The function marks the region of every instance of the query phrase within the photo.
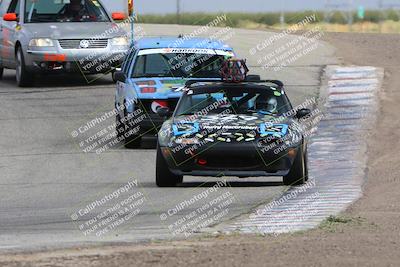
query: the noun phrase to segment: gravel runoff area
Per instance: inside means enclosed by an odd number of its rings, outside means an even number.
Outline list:
[[[359,34],[341,34],[331,33],[325,35],[325,39],[337,48],[337,54],[343,63],[364,66],[377,66],[385,69],[384,87],[380,96],[380,112],[375,130],[370,133],[368,175],[363,197],[340,216],[332,218],[317,229],[305,232],[272,236],[245,236],[241,235],[209,237],[184,241],[164,242],[139,245],[124,245],[104,247],[79,248],[49,252],[6,255],[0,255],[0,266],[164,266],[192,265],[197,266],[286,266],[290,264],[297,266],[359,266],[398,266],[400,259],[400,225],[398,221],[400,212],[400,156],[398,152],[400,148],[400,116],[398,115],[400,98],[400,77],[399,73],[400,51],[399,35]]]

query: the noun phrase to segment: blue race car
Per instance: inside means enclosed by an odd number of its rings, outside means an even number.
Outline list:
[[[115,105],[118,111],[116,118],[116,126],[118,139],[124,142],[126,148],[138,148],[141,144],[142,137],[147,136],[156,137],[158,131],[163,123],[171,114],[165,114],[164,119],[157,114],[157,110],[161,108],[168,108],[171,112],[175,109],[185,84],[189,80],[209,79],[221,80],[220,68],[226,59],[234,57],[233,49],[222,42],[203,38],[195,38],[187,39],[183,37],[173,38],[159,38],[144,38],[135,43],[122,66],[122,70],[115,73],[114,78],[117,82],[117,86],[115,98]]]

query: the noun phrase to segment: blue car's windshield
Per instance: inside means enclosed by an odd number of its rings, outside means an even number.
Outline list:
[[[192,78],[220,78],[220,71],[221,65],[225,57],[223,56],[212,54],[179,53],[155,53],[157,54],[138,55],[132,74],[132,78],[149,77],[169,77]]]
[[[97,0],[26,0],[25,11],[25,23],[60,22],[109,22],[110,20],[105,10]]]

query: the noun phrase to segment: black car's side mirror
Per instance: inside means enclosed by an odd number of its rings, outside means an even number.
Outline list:
[[[125,82],[127,78],[124,72],[120,71],[116,71],[113,75],[114,81]]]
[[[300,119],[305,117],[311,114],[311,110],[309,109],[301,109],[299,110],[298,110],[296,114],[296,118]]]
[[[170,109],[167,107],[161,107],[157,109],[157,114],[161,117],[166,117],[170,115]]]

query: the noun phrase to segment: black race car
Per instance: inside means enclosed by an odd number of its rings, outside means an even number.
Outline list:
[[[284,91],[282,81],[263,81],[259,80],[238,82],[192,81],[188,82],[174,112],[173,116],[164,123],[158,134],[156,169],[156,184],[160,187],[170,187],[182,182],[185,175],[196,176],[236,176],[241,178],[267,176],[283,176],[283,182],[287,185],[296,185],[304,183],[308,179],[307,156],[307,144],[302,132],[302,127],[300,119],[310,114],[310,110],[303,109],[293,112],[291,104]],[[161,108],[157,111],[160,116],[167,116],[169,112],[168,108]]]

